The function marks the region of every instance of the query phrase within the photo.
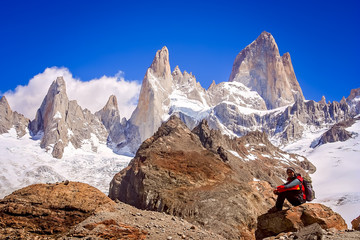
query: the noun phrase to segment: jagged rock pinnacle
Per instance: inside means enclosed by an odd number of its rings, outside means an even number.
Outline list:
[[[48,150],[52,150],[52,156],[56,158],[62,158],[65,146],[66,147],[70,141],[75,148],[79,148],[81,145],[83,140],[90,139],[92,133],[97,136],[99,140],[104,141],[106,138],[106,131],[104,127],[100,122],[95,120],[95,116],[91,114],[89,110],[82,110],[76,101],[69,101],[66,91],[66,86],[63,77],[58,77],[51,85],[40,107],[37,112],[35,119],[30,124],[30,131],[35,135],[43,131],[43,135],[40,146]],[[72,131],[72,135],[68,133]]]
[[[108,101],[105,106],[104,108],[107,109],[118,109],[117,99],[115,95],[111,95],[108,100]]]
[[[11,109],[5,96],[2,96],[0,100],[0,105],[3,106],[4,109],[11,110]]]
[[[326,99],[324,95],[323,95],[320,101],[318,102],[322,105],[326,105]]]
[[[165,46],[160,50],[158,50],[156,54],[150,67],[153,71],[153,74],[157,77],[168,79],[171,77],[171,72],[169,60],[169,54],[168,50],[166,46]]]
[[[286,53],[282,56],[280,56],[278,47],[273,37],[270,33],[263,31],[259,37],[238,54],[234,62],[231,74],[229,80],[231,82],[239,82],[253,90],[258,92],[261,97],[265,100],[268,109],[272,109],[294,103],[298,99],[304,99],[301,89],[297,81],[291,61],[290,54]]]
[[[13,112],[5,96],[3,96],[0,101],[0,134],[7,133],[11,128],[15,128],[18,137],[22,137],[26,134],[26,130],[29,123],[29,119],[25,118],[23,115],[16,112]]]

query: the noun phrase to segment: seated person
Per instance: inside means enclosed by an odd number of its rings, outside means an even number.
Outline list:
[[[305,191],[303,184],[303,179],[300,174],[296,174],[295,169],[291,167],[290,167],[288,168],[287,168],[286,172],[288,176],[287,182],[283,185],[278,186],[275,190],[274,188],[274,193],[278,195],[278,196],[275,207],[272,209],[270,209],[270,212],[280,211],[282,210],[285,199],[287,199],[293,206],[297,206],[301,204],[306,202],[306,197],[304,193]]]

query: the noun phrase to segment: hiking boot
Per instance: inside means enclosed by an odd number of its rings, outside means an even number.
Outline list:
[[[275,207],[271,207],[273,208],[269,209],[267,213],[274,213],[280,211],[281,211],[281,210]]]

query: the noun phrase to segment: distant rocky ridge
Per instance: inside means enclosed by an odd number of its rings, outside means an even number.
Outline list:
[[[351,138],[352,138],[354,133],[351,133],[345,129],[353,125],[356,121],[356,120],[360,120],[360,117],[354,117],[356,118],[351,118],[347,120],[339,122],[334,125],[327,131],[323,134],[317,142],[314,142],[313,147],[316,147],[320,145],[325,144],[330,142],[345,141]]]
[[[264,32],[257,39],[240,53],[235,60],[232,72],[229,81],[211,85],[208,90],[203,89],[191,73],[182,72],[177,65],[170,76],[169,72],[170,66],[168,49],[165,47],[158,51],[144,78],[142,86],[138,105],[129,121],[132,129],[127,131],[130,135],[137,135],[141,138],[133,138],[129,141],[123,141],[120,148],[137,149],[138,144],[150,137],[164,121],[172,115],[180,117],[190,129],[194,128],[202,119],[206,119],[212,129],[218,129],[231,136],[243,136],[249,132],[257,130],[266,132],[275,144],[283,145],[301,138],[305,128],[317,128],[330,127],[337,122],[346,120],[360,113],[359,108],[355,108],[359,94],[355,90],[350,97],[339,102],[326,103],[324,99],[318,103],[311,101],[305,101],[299,84],[294,73],[289,54],[285,54],[281,57],[275,41],[270,33]]]
[[[350,94],[346,100],[346,101],[351,107],[351,111],[355,113],[356,114],[360,114],[360,88],[356,88],[358,89],[352,89],[350,93]]]
[[[58,77],[51,85],[40,107],[37,112],[35,119],[30,124],[30,129],[33,135],[42,135],[41,142],[41,147],[49,150],[55,158],[62,158],[65,147],[70,143],[76,148],[79,148],[85,139],[91,142],[94,136],[99,141],[105,142],[108,134],[103,124],[88,110],[80,107],[75,100],[69,101],[66,92],[65,80],[61,77]],[[96,151],[95,146],[92,150]]]
[[[25,135],[27,131],[30,120],[25,117],[21,114],[12,111],[9,105],[5,96],[3,96],[0,100],[0,134],[7,133],[10,129],[14,127],[19,138]]]
[[[271,188],[283,183],[285,168],[293,165],[303,176],[315,171],[315,167],[303,157],[286,153],[271,144],[264,133],[257,132],[249,134],[241,138],[231,139],[217,130],[210,130],[206,121],[202,121],[192,132],[177,116],[172,116],[167,122],[163,124],[154,135],[143,142],[129,166],[116,175],[110,185],[109,196],[113,199],[117,199],[141,209],[160,211],[184,218],[188,221],[212,230],[228,239],[233,239],[239,237],[253,236],[256,225],[256,217],[264,213],[273,206],[275,201]]]

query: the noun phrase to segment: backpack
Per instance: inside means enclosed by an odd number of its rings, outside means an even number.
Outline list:
[[[312,182],[310,178],[308,177],[304,177],[303,180],[303,184],[305,191],[306,201],[311,201],[315,199],[315,192],[312,186]]]

